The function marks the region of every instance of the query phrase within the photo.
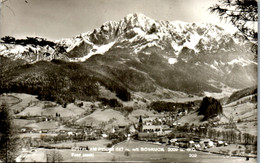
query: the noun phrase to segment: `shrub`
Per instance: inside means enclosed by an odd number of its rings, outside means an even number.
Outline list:
[[[3,37],[0,39],[6,43],[14,43],[15,42],[15,38],[10,36],[7,36]]]
[[[62,162],[63,160],[63,158],[60,152],[55,150],[54,150],[47,152],[46,156],[47,158],[47,162]]]
[[[112,145],[114,145],[120,142],[119,140],[115,139],[116,140],[112,140]]]
[[[191,103],[177,103],[171,102],[159,101],[155,101],[150,104],[150,108],[158,112],[169,111],[177,111],[178,108],[184,108],[182,109],[187,108],[187,109],[190,108],[192,106]]]
[[[111,142],[110,144],[109,142],[107,145],[107,148],[111,148],[112,146]]]
[[[122,109],[128,113],[128,114],[132,112],[133,111],[133,107],[125,107]]]
[[[103,105],[113,107],[122,107],[123,106],[119,101],[118,103],[117,99],[112,99],[100,98],[100,102],[101,101]]]
[[[123,101],[130,101],[131,97],[131,94],[126,90],[128,89],[123,88],[120,88],[116,89],[116,96]]]

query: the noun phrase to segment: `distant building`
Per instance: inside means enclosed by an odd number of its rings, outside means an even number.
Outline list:
[[[68,136],[73,136],[74,134],[74,132],[70,131],[67,132]]]
[[[209,147],[214,147],[214,142],[213,141],[209,141],[207,144],[207,147],[211,148]]]
[[[115,127],[114,126],[111,130],[111,133],[115,133],[116,131]]]
[[[173,139],[171,139],[170,142],[173,143],[177,142],[177,139],[175,138]]]
[[[216,143],[218,148],[219,147],[224,145],[224,142],[222,141],[218,141]]]
[[[21,128],[21,130],[19,130],[23,133],[26,133],[27,129],[25,128]]]
[[[48,133],[48,130],[47,129],[43,129],[42,128],[41,133]]]
[[[195,147],[195,142],[191,140],[191,141],[188,142],[188,145],[191,149],[191,147]]]
[[[103,138],[107,138],[109,136],[107,134],[103,133],[102,136]]]
[[[156,133],[157,135],[161,135],[163,131],[162,132],[162,127],[157,125],[143,125],[143,132],[150,133]]]

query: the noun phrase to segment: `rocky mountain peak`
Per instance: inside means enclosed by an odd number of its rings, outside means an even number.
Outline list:
[[[244,39],[236,34],[236,36],[228,33],[222,28],[212,24],[196,23],[190,23],[179,21],[166,21],[162,20],[158,21],[150,18],[140,13],[132,13],[129,14],[119,21],[110,21],[106,22],[98,28],[95,29],[91,32],[83,33],[70,39],[62,39],[54,42],[62,46],[63,46],[68,54],[64,54],[72,61],[82,61],[96,54],[105,54],[109,49],[115,45],[115,47],[128,48],[132,53],[136,54],[148,48],[158,48],[161,50],[167,50],[167,54],[166,58],[170,57],[171,58],[178,56],[186,49],[194,53],[211,54],[220,51],[229,52],[233,52],[237,49],[241,51],[246,48],[238,49],[245,44]],[[9,55],[12,51],[5,49],[2,54]],[[72,51],[73,55],[68,53]],[[20,53],[18,50],[15,54]],[[26,53],[30,53],[27,49]]]
[[[138,27],[142,29],[142,30],[146,30],[150,28],[153,24],[156,24],[156,21],[142,14],[137,13],[134,13],[130,14],[125,17],[124,16],[123,22],[125,26],[126,24],[126,28],[129,29],[136,27]]]

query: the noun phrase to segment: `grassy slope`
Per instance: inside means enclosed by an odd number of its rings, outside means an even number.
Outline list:
[[[121,112],[110,109],[104,110],[99,109],[97,110],[91,114],[87,116],[77,120],[76,123],[81,124],[91,124],[95,126],[99,126],[102,122],[107,123],[106,128],[111,128],[114,124],[114,126],[121,125],[126,125],[130,123],[128,119],[126,117],[125,118]]]
[[[243,133],[249,133],[255,135],[257,134],[257,103],[251,100],[256,96],[256,87],[251,87],[249,88],[238,91],[234,93],[230,96],[226,105],[223,105],[223,114],[220,118],[220,122],[227,123],[229,122],[229,117],[233,117],[234,121],[242,120],[242,122],[238,123],[237,124],[238,129]],[[187,115],[183,117],[179,120],[179,122],[184,123],[189,122],[187,123],[201,124],[200,119],[201,121],[202,117],[197,115],[197,112],[192,112]]]
[[[223,112],[227,118],[233,117],[235,121],[242,120],[242,122],[236,123],[237,126],[239,130],[243,133],[249,133],[253,135],[257,135],[257,103],[252,103],[248,102],[240,104],[236,104],[233,103],[236,103],[236,101],[232,103],[231,102],[231,105],[227,105],[223,107]]]
[[[236,121],[243,121],[236,124],[239,130],[243,133],[249,133],[253,135],[257,135],[257,102],[253,99],[258,97],[257,96],[257,87],[255,86],[253,87],[247,88],[233,93],[228,100],[227,104],[223,106],[223,111],[224,115],[228,118],[232,117]]]
[[[204,116],[202,115],[197,115],[199,114],[195,111],[193,111],[191,112],[185,116],[182,117],[177,121],[182,124],[182,125],[186,123],[192,124],[193,122],[195,125],[199,125],[203,123],[203,122],[200,121],[202,120]]]

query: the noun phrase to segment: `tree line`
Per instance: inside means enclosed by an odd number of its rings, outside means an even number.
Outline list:
[[[151,103],[149,107],[154,110],[160,113],[161,112],[165,112],[163,111],[169,112],[173,112],[177,111],[181,109],[189,109],[196,104],[193,103],[195,102],[181,103],[170,102],[160,101],[155,101]]]
[[[55,47],[57,44],[51,41],[46,40],[45,38],[35,37],[26,37],[26,39],[17,39],[11,36],[4,36],[6,37],[2,37],[1,40],[4,43],[14,44],[23,45],[43,46],[47,46],[48,45],[51,47]]]

